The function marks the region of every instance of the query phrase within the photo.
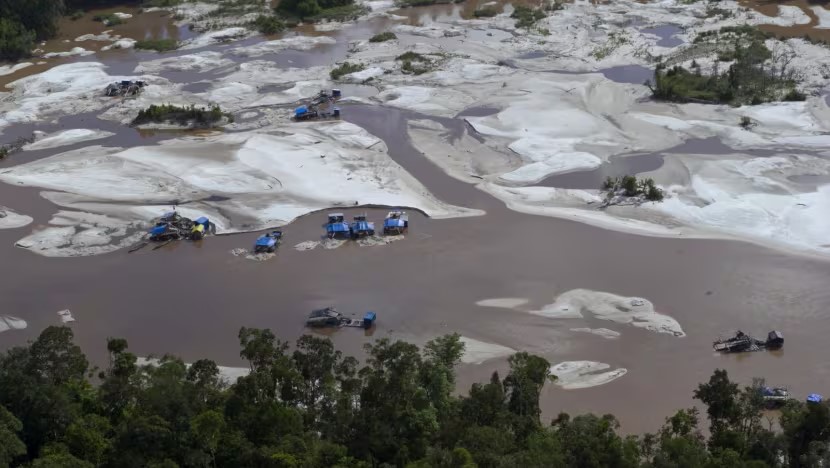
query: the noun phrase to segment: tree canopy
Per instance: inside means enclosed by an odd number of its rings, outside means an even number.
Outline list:
[[[541,467],[745,468],[826,466],[830,458],[830,408],[825,404],[789,403],[782,411],[780,432],[774,433],[761,425],[760,381],[742,388],[719,369],[693,393],[706,408],[710,438],[701,435],[698,409],[684,409],[671,416],[657,433],[622,437],[618,422],[614,415],[560,415],[547,424],[541,420],[539,402],[542,387],[552,379],[546,359],[521,352],[511,357],[504,379],[495,372],[487,383],[475,383],[464,395],[456,395],[455,369],[465,349],[457,333],[440,337],[420,348],[410,343],[381,339],[367,344],[363,366],[355,358],[342,355],[327,338],[304,335],[293,346],[278,339],[270,330],[242,328],[239,333],[240,356],[249,363],[250,373],[233,383],[222,380],[216,363],[203,359],[188,365],[174,356],[163,356],[153,365],[139,365],[124,339],[108,339],[109,363],[94,376],[86,357],[74,343],[71,328],[49,327],[29,346],[12,348],[0,356],[0,466],[55,467],[351,467],[462,468]]]

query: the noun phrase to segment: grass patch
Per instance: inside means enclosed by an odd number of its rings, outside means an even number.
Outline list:
[[[397,39],[397,36],[393,33],[388,31],[386,32],[380,33],[373,36],[369,39],[369,42],[376,43],[384,42]]]
[[[333,80],[337,80],[346,75],[352,73],[360,71],[366,67],[362,64],[358,63],[353,64],[349,62],[344,62],[344,63],[330,71],[330,76]]]
[[[281,19],[274,15],[260,15],[250,23],[258,32],[266,35],[277,34],[285,29],[285,23]]]
[[[408,51],[400,55],[394,60],[402,62],[401,69],[403,73],[408,74],[420,75],[432,71],[435,66],[434,61],[423,55],[412,51]]]
[[[154,50],[160,52],[175,50],[178,46],[178,42],[173,39],[148,39],[146,40],[140,40],[135,43],[135,48],[137,49]]]
[[[473,12],[473,16],[477,18],[484,18],[493,17],[500,13],[496,8],[492,6],[482,8],[478,9]]]
[[[93,16],[93,20],[98,22],[102,22],[105,26],[113,26],[125,23],[121,18],[113,14],[107,14],[105,15],[97,15]]]
[[[147,109],[140,110],[137,116],[132,122],[133,125],[139,125],[149,123],[155,123],[174,122],[180,125],[185,125],[193,123],[197,126],[208,127],[220,121],[225,117],[232,123],[233,119],[231,115],[223,112],[218,105],[213,106],[209,108],[197,108],[194,104],[188,107],[184,107],[166,104],[162,105],[154,105],[149,106]]]
[[[534,9],[519,5],[514,8],[512,15],[511,13],[511,18],[516,19],[515,27],[527,29],[531,28],[538,20],[542,19],[547,15],[539,8]]]
[[[610,32],[608,35],[608,39],[605,44],[599,47],[592,52],[593,57],[598,60],[602,60],[615,51],[619,47],[628,42],[628,38],[624,33],[618,32]]]

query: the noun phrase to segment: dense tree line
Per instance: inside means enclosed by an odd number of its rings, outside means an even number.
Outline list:
[[[818,467],[830,462],[830,412],[827,405],[792,402],[784,408],[777,434],[762,424],[760,395],[755,386],[740,388],[720,369],[693,393],[704,404],[709,422],[709,439],[700,434],[697,409],[680,410],[656,434],[621,437],[613,415],[560,415],[548,424],[540,421],[540,390],[552,377],[546,359],[520,352],[511,357],[506,377],[494,373],[489,382],[474,384],[464,396],[455,396],[455,368],[465,348],[458,335],[447,335],[431,341],[422,349],[402,341],[379,340],[366,345],[367,357],[363,365],[335,350],[329,339],[303,335],[292,348],[265,329],[240,329],[241,355],[250,365],[250,374],[229,385],[222,381],[215,363],[203,359],[188,366],[175,357],[165,356],[154,366],[140,366],[123,339],[108,339],[109,362],[104,370],[92,369],[67,327],[49,327],[29,346],[12,348],[0,357],[0,466],[55,467],[410,467],[484,467],[704,467]]]

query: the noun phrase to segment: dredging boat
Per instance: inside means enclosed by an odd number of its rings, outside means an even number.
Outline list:
[[[725,353],[729,353],[752,352],[764,350],[775,350],[783,347],[784,339],[780,331],[770,331],[766,340],[755,339],[739,330],[733,337],[726,339],[720,339],[713,342],[713,349],[718,352]]]

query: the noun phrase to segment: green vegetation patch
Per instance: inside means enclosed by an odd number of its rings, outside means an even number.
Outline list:
[[[606,193],[606,205],[616,196],[635,197],[640,197],[649,201],[662,201],[664,197],[664,192],[655,183],[652,178],[639,179],[635,176],[630,175],[626,175],[622,177],[607,177],[600,189]]]
[[[308,20],[313,22],[326,20],[331,21],[346,21],[355,19],[360,16],[366,14],[369,10],[367,7],[355,4],[354,0],[280,0],[276,10],[288,18],[297,18],[301,20]]]
[[[403,73],[408,74],[418,75],[433,71],[436,67],[436,61],[424,55],[412,51],[408,51],[398,56],[394,60],[402,62],[401,69]]]
[[[10,60],[15,61],[30,56],[33,48],[36,37],[35,32],[27,29],[20,23],[4,18],[0,17],[0,60]]]
[[[324,9],[321,12],[305,19],[313,22],[330,21],[350,21],[354,20],[372,11],[367,6],[351,4]]]
[[[750,26],[736,26],[699,34],[695,39],[695,44],[714,45],[718,60],[732,62],[724,71],[706,75],[702,74],[700,68],[693,65],[691,70],[676,66],[669,68],[658,66],[655,72],[654,83],[647,82],[655,98],[669,101],[682,102],[728,103],[733,105],[752,104],[783,100],[803,100],[807,97],[797,89],[796,73],[790,66],[787,56],[774,57],[771,51],[766,47],[765,42],[769,35]]]
[[[376,43],[384,42],[397,39],[397,36],[393,33],[388,31],[386,32],[380,33],[373,36],[369,39],[369,42]]]
[[[177,49],[178,45],[177,41],[173,39],[148,39],[142,40],[136,42],[134,47],[137,49],[154,50],[160,52],[170,51]]]
[[[261,15],[251,22],[251,25],[260,33],[269,35],[276,34],[285,30],[286,26],[284,21],[275,15]]]
[[[194,124],[199,127],[209,127],[221,121],[223,117],[232,122],[233,120],[232,116],[222,111],[218,104],[208,108],[200,108],[193,105],[186,107],[166,104],[160,105],[153,104],[146,109],[140,110],[136,118],[132,121],[132,125],[140,125],[150,123],[159,123],[172,122],[182,125]]]
[[[106,14],[104,15],[96,15],[92,17],[93,21],[101,22],[107,26],[113,26],[121,24],[126,22],[114,14]]]
[[[487,7],[481,8],[474,11],[473,14],[474,17],[479,18],[493,17],[499,14],[499,10],[493,6],[489,6]]]
[[[337,80],[344,76],[348,74],[357,72],[365,69],[364,65],[360,63],[356,63],[344,62],[344,63],[330,71],[330,76],[333,80]]]
[[[518,28],[530,29],[538,21],[546,17],[545,12],[538,8],[531,8],[520,5],[516,5],[510,18],[516,19],[515,27]]]

